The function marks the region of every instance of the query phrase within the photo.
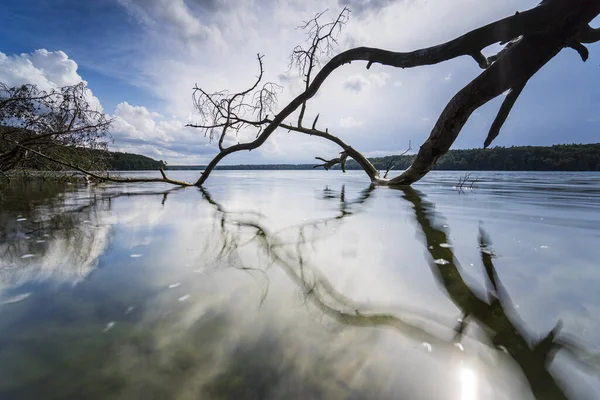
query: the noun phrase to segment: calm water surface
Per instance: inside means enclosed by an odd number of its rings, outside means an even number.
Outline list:
[[[460,191],[453,187],[464,173],[435,172],[411,190],[371,189],[361,172],[287,171],[217,171],[204,189],[176,189],[162,184],[89,186],[61,183],[0,183],[0,399],[600,399],[600,173],[474,173],[479,180],[472,189]],[[172,172],[172,178],[194,180],[197,172]]]

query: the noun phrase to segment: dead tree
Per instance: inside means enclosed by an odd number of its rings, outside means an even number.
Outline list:
[[[34,85],[24,85],[13,87],[0,83],[0,171],[4,172],[18,167],[41,169],[48,160],[40,157],[36,154],[43,151],[49,158],[60,157],[71,159],[80,159],[85,155],[87,160],[85,167],[96,170],[100,169],[100,162],[110,136],[109,131],[111,120],[90,105],[87,98],[88,92],[84,84],[63,87],[57,90],[44,91],[39,89]]]
[[[296,46],[291,55],[290,66],[298,69],[304,80],[304,91],[276,113],[278,86],[273,83],[262,83],[263,70],[262,56],[258,56],[259,74],[255,82],[245,91],[233,93],[226,91],[209,93],[197,86],[193,88],[194,103],[200,114],[202,122],[190,126],[202,129],[211,139],[218,141],[219,152],[208,165],[195,184],[201,187],[219,162],[229,155],[241,151],[250,151],[263,145],[278,128],[323,138],[341,146],[341,156],[330,160],[319,158],[327,169],[351,157],[358,163],[374,184],[396,186],[410,185],[425,176],[449,149],[473,112],[494,98],[508,92],[484,142],[484,147],[489,146],[499,133],[518,97],[531,77],[565,48],[573,48],[585,62],[589,54],[583,43],[600,42],[600,29],[593,29],[588,25],[600,12],[600,0],[544,0],[537,6],[471,31],[446,43],[409,52],[398,52],[375,48],[359,47],[342,52],[332,57],[340,30],[348,21],[350,11],[345,7],[334,21],[323,23],[323,12],[299,27],[307,31],[307,46]],[[426,141],[422,144],[412,165],[398,176],[390,179],[383,177],[365,156],[332,133],[317,128],[318,114],[310,126],[304,125],[307,103],[317,92],[332,72],[344,65],[356,61],[364,61],[368,70],[374,63],[397,68],[411,68],[441,63],[462,56],[472,57],[484,71],[455,95],[443,110]],[[257,135],[252,141],[224,146],[229,134],[254,129]],[[498,43],[506,45],[499,53],[486,58],[481,50]],[[293,123],[288,119],[297,112]],[[322,65],[323,60],[330,57],[329,61]]]
[[[105,171],[104,158],[107,152],[107,145],[111,138],[109,131],[112,120],[100,111],[93,108],[89,101],[89,93],[84,83],[45,91],[32,84],[12,87],[0,82],[0,173],[7,177],[6,172],[20,167],[27,176],[27,169],[56,171],[61,170],[83,174],[86,178],[101,181],[126,182],[164,182],[188,187],[189,183],[172,180],[161,170],[162,178],[152,178],[130,179],[111,176],[107,173],[91,172],[92,171]]]

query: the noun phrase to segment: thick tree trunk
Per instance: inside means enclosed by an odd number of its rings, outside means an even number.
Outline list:
[[[506,53],[479,76],[456,94],[443,111],[435,125],[429,137],[422,145],[414,162],[403,174],[390,180],[388,185],[409,185],[423,178],[433,167],[439,159],[448,151],[472,113],[484,104],[511,89],[524,86],[529,79],[573,40],[580,31],[582,23],[587,25],[589,19],[598,14],[598,1],[588,1],[579,12],[567,16],[562,25],[555,26],[554,31],[528,35],[506,51]]]
[[[538,6],[471,31],[451,41],[434,46],[409,52],[395,52],[375,48],[359,47],[342,52],[325,64],[315,76],[311,76],[313,58],[320,40],[327,40],[331,32],[324,36],[311,36],[313,45],[308,52],[300,47],[294,54],[310,54],[310,68],[304,75],[306,89],[271,119],[261,107],[255,120],[247,120],[231,112],[231,103],[238,107],[251,107],[243,103],[235,103],[245,92],[227,97],[223,103],[222,92],[210,95],[198,88],[205,98],[198,103],[202,114],[215,116],[208,124],[192,125],[210,131],[222,128],[221,140],[230,126],[235,128],[248,127],[259,128],[256,139],[251,142],[237,144],[221,150],[209,164],[194,185],[202,186],[215,166],[227,156],[238,151],[252,150],[260,147],[278,127],[324,138],[339,144],[343,151],[343,156],[352,157],[365,171],[373,183],[381,185],[402,186],[411,184],[423,178],[450,148],[467,121],[475,110],[506,91],[510,91],[499,112],[484,142],[486,148],[497,135],[529,79],[564,48],[574,48],[585,62],[589,51],[581,44],[600,40],[600,31],[591,28],[589,24],[600,12],[600,0],[543,0]],[[318,91],[327,78],[338,68],[353,61],[367,61],[367,69],[374,63],[399,68],[411,68],[443,62],[461,56],[471,56],[485,71],[454,96],[443,111],[426,141],[422,145],[413,164],[401,175],[391,179],[381,178],[372,164],[361,154],[328,132],[315,129],[318,115],[311,130],[301,125],[307,103]],[[484,48],[497,43],[508,43],[504,50],[492,57],[487,58],[481,53]],[[297,126],[286,124],[285,120],[300,107],[300,117]],[[325,26],[318,23],[319,14],[310,26],[316,27],[316,31]],[[332,26],[343,25],[340,19],[348,10],[344,10]],[[321,165],[328,168],[334,164],[335,158]]]

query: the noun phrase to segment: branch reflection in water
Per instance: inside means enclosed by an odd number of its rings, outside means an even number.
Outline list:
[[[205,189],[136,192],[134,187],[70,188],[64,185],[36,200],[36,190],[28,190],[29,198],[2,191],[1,207],[15,212],[1,214],[0,244],[2,267],[0,295],[16,301],[34,281],[49,280],[77,284],[80,290],[36,294],[22,302],[0,306],[0,373],[9,371],[15,379],[0,383],[0,398],[37,398],[43,393],[57,393],[57,397],[114,398],[349,398],[466,399],[517,398],[557,399],[574,398],[569,388],[570,377],[553,368],[557,354],[575,368],[569,371],[598,375],[598,356],[573,338],[560,332],[560,323],[550,332],[538,338],[520,317],[499,274],[490,239],[482,228],[474,245],[481,260],[484,285],[477,285],[460,265],[446,227],[432,202],[415,189],[383,191],[394,208],[406,208],[422,243],[426,259],[406,257],[413,270],[428,265],[434,281],[460,313],[461,318],[436,303],[415,305],[391,305],[364,301],[364,294],[346,288],[324,259],[341,265],[340,275],[349,276],[345,259],[323,256],[328,244],[346,241],[343,228],[370,213],[378,195],[370,186],[358,193],[345,187],[319,190],[317,202],[332,205],[324,218],[308,203],[306,216],[317,217],[299,224],[272,219],[272,210],[242,203],[251,210],[243,211],[226,201],[222,202]],[[123,245],[123,254],[110,246],[133,233],[154,238],[132,269],[129,249]],[[170,224],[172,229],[157,235],[153,229],[140,227],[140,222],[159,211],[158,231]],[[361,267],[378,274],[376,258]],[[50,314],[18,314],[28,306]],[[144,214],[144,218],[132,218],[133,210]],[[359,227],[369,236],[372,226]],[[111,266],[97,260],[108,256]],[[193,205],[182,214],[182,205]],[[295,290],[299,297],[285,296]],[[440,294],[433,287],[431,298]],[[402,294],[394,299],[411,298]]]
[[[297,232],[297,239],[294,244],[281,238],[281,231],[272,232],[261,223],[261,215],[257,213],[231,213],[212,198],[206,189],[200,189],[205,200],[214,206],[219,220],[221,246],[218,257],[228,256],[250,243],[257,243],[272,264],[281,268],[298,287],[303,298],[309,301],[325,315],[342,324],[355,326],[391,328],[403,335],[421,343],[426,351],[453,353],[461,360],[457,368],[460,384],[460,399],[477,399],[478,373],[487,374],[486,379],[493,380],[496,366],[494,359],[478,359],[478,363],[486,363],[480,372],[469,365],[469,361],[478,358],[468,350],[475,343],[495,349],[497,357],[510,356],[522,371],[535,399],[565,399],[570,398],[559,379],[548,370],[557,352],[562,351],[583,370],[596,374],[600,371],[599,355],[590,353],[576,339],[560,333],[561,321],[557,322],[555,328],[541,338],[532,337],[527,331],[525,322],[521,320],[496,270],[490,238],[481,226],[479,234],[479,245],[481,261],[486,279],[484,288],[473,288],[460,276],[464,272],[454,254],[444,225],[435,224],[435,206],[420,192],[411,188],[398,189],[403,199],[411,204],[427,255],[427,261],[437,282],[463,314],[454,327],[451,339],[447,339],[443,327],[448,327],[448,321],[424,311],[403,307],[401,312],[393,315],[373,312],[374,307],[356,304],[346,295],[337,291],[317,266],[307,262],[308,245],[319,239],[318,235],[307,234],[307,230],[319,231],[319,226],[339,221],[353,214],[351,206],[365,203],[371,195],[372,187],[365,189],[356,201],[347,201],[344,186],[339,195],[327,187],[323,192],[323,199],[339,199],[339,213],[334,217],[288,228]],[[478,339],[466,335],[469,324],[476,324],[484,330],[485,338]],[[249,232],[252,239],[242,240]],[[242,270],[258,270],[241,266]],[[266,296],[263,292],[261,303]]]
[[[182,188],[175,188],[168,191],[109,191],[105,192],[99,191],[82,192],[70,187],[70,183],[57,181],[49,182],[39,180],[25,181],[17,181],[12,184],[1,187],[0,208],[18,212],[17,218],[7,218],[13,214],[0,213],[0,287],[15,287],[28,283],[51,280],[57,283],[68,283],[75,284],[86,278],[96,266],[98,257],[104,252],[110,240],[109,235],[113,221],[110,216],[113,200],[122,197],[149,196],[161,196],[163,205],[167,198],[168,194]]]

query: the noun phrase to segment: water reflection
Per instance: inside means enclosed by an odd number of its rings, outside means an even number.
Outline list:
[[[463,315],[453,329],[454,334],[451,340],[443,339],[443,334],[436,334],[423,327],[423,323],[412,322],[411,318],[423,321],[430,325],[444,325],[423,311],[407,310],[398,315],[382,314],[359,310],[359,306],[345,295],[337,291],[315,265],[311,265],[305,261],[306,245],[316,238],[307,239],[306,227],[317,229],[319,225],[351,215],[350,206],[354,204],[362,204],[369,199],[372,188],[365,189],[356,201],[347,201],[343,186],[338,196],[327,186],[323,193],[323,200],[339,199],[339,215],[327,220],[296,226],[298,238],[293,247],[262,225],[259,218],[238,218],[212,199],[206,189],[201,189],[203,196],[220,213],[222,246],[219,256],[223,256],[237,250],[242,244],[238,237],[242,232],[228,229],[227,224],[250,229],[254,241],[260,245],[267,256],[284,271],[299,288],[304,299],[309,300],[326,315],[342,324],[367,327],[391,327],[404,335],[421,342],[427,351],[464,352],[463,342],[470,322],[482,328],[485,338],[480,340],[508,355],[518,364],[525,376],[536,399],[568,399],[565,390],[549,370],[550,364],[559,350],[563,350],[581,366],[593,372],[598,366],[594,364],[598,356],[590,354],[580,343],[566,335],[560,335],[561,321],[545,336],[537,339],[528,333],[498,275],[494,265],[490,239],[482,227],[479,233],[479,244],[481,260],[486,277],[485,288],[473,288],[462,279],[460,265],[454,254],[448,237],[446,225],[433,223],[441,216],[436,216],[434,204],[425,200],[423,194],[411,188],[401,189],[402,197],[412,205],[424,246],[429,254],[428,263],[436,279]],[[461,399],[477,399],[477,372],[462,364],[458,368],[461,384]],[[494,369],[491,364],[486,372],[493,381]]]
[[[3,189],[0,207],[0,262],[7,267],[1,279],[3,300],[18,300],[0,306],[0,377],[0,398],[18,399],[35,398],[231,398],[252,399],[303,398],[336,398],[479,399],[526,398],[549,399],[581,398],[573,388],[583,375],[597,376],[597,355],[571,336],[561,333],[560,324],[540,337],[521,319],[498,270],[490,239],[482,226],[477,241],[482,280],[468,277],[480,271],[462,268],[444,219],[422,192],[363,189],[341,185],[324,187],[313,196],[320,210],[303,213],[293,207],[313,207],[309,198],[284,197],[283,206],[303,220],[292,223],[244,193],[200,190],[144,191],[134,187],[79,188],[63,186],[52,189]],[[426,260],[407,256],[385,261],[394,264],[409,263],[412,270],[430,275],[458,311],[454,313],[434,301],[408,305],[400,292],[392,304],[378,304],[345,282],[352,273],[347,261],[355,258],[358,241],[346,243],[348,224],[359,230],[373,248],[362,268],[375,274],[380,259],[372,226],[361,224],[373,216],[373,208],[391,207],[407,211],[405,230],[417,231]],[[389,247],[401,239],[391,236],[383,243]],[[424,296],[439,297],[439,290],[432,288]],[[46,285],[67,282],[66,288]],[[569,368],[554,368],[557,361]]]
[[[49,281],[75,284],[86,278],[96,266],[98,258],[105,250],[110,239],[110,230],[115,221],[111,216],[113,200],[120,197],[145,196],[161,196],[163,205],[169,193],[178,189],[174,189],[164,192],[104,192],[100,190],[84,191],[72,190],[72,184],[65,182],[25,181],[16,180],[13,184],[1,187],[0,210],[12,211],[0,213],[0,295],[3,289],[14,288],[42,281]],[[14,301],[15,297],[3,300],[10,302]]]

